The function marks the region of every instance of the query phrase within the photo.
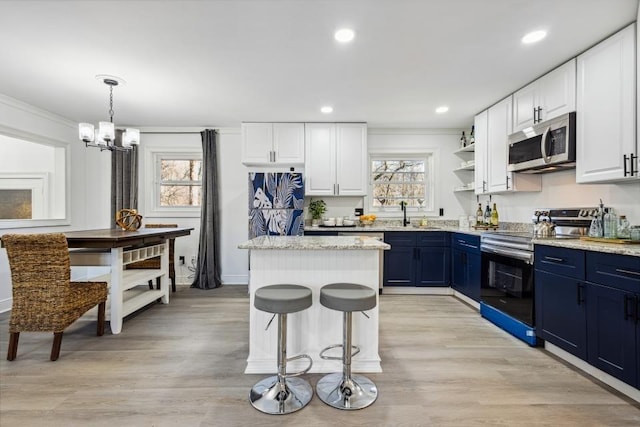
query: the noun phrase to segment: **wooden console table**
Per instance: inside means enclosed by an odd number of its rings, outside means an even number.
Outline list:
[[[119,334],[122,328],[123,317],[160,298],[162,303],[167,304],[169,300],[169,290],[168,269],[169,239],[189,235],[194,228],[142,228],[136,231],[125,231],[118,229],[108,229],[77,231],[65,233],[70,251],[71,266],[110,266],[110,273],[92,280],[108,281],[110,289],[108,302],[110,306],[108,316],[112,333]],[[127,264],[158,256],[161,258],[161,269],[147,269],[125,270]],[[160,289],[149,289],[147,282],[160,277]]]

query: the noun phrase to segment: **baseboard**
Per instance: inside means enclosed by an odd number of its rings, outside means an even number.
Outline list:
[[[455,290],[453,290],[453,296],[455,297],[474,308],[478,311],[480,310],[480,303],[459,292]]]
[[[545,341],[544,348],[546,350],[550,353],[562,359],[577,368],[583,371],[616,390],[634,400],[640,403],[640,390],[633,387],[604,372],[585,361],[548,342]]]
[[[247,275],[222,275],[221,278],[223,284],[226,285],[248,285],[249,281],[249,276]]]
[[[445,295],[449,296],[453,295],[452,291],[454,291],[449,287],[426,287],[404,286],[387,286],[382,288],[382,294],[385,295]]]

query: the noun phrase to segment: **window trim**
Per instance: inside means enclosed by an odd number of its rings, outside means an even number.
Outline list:
[[[160,206],[160,165],[162,160],[198,160],[202,161],[202,154],[201,150],[178,149],[157,148],[159,149],[149,149],[146,158],[150,167],[147,168],[146,174],[145,190],[147,194],[146,199],[147,208],[146,217],[200,217],[201,211],[201,207],[181,206]]]
[[[415,215],[438,216],[437,201],[438,200],[437,169],[439,154],[439,150],[427,150],[419,152],[412,151],[392,150],[378,150],[369,153],[368,168],[368,199],[367,208],[369,213],[374,213],[380,217],[397,217],[401,215],[401,210],[397,207],[382,208],[373,206],[373,193],[372,162],[375,160],[421,160],[425,162],[425,186],[427,195],[424,207],[407,207],[407,213]]]

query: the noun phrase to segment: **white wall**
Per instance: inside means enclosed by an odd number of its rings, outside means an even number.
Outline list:
[[[640,182],[620,184],[576,184],[575,175],[575,168],[567,171],[554,172],[542,175],[542,192],[518,193],[492,196],[492,201],[496,202],[501,221],[512,222],[530,222],[534,208],[597,207],[601,198],[605,206],[612,206],[617,213],[626,215],[631,224],[640,225]],[[468,207],[468,213],[473,213],[478,205],[472,202]],[[484,206],[489,196],[480,196]]]
[[[70,210],[69,214],[70,222],[69,226],[10,229],[0,229],[0,235],[9,233],[62,232],[71,230],[109,228],[111,222],[110,205],[110,154],[106,152],[102,153],[97,149],[87,148],[77,138],[77,124],[63,118],[0,94],[0,131],[32,136],[37,140],[45,139],[58,141],[63,145],[67,145],[70,152],[70,164],[68,170],[70,181]],[[6,250],[0,248],[0,312],[10,310],[11,302],[11,282]]]

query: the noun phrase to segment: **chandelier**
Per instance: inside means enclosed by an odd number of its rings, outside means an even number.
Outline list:
[[[102,80],[109,88],[109,110],[110,122],[99,122],[98,133],[96,134],[94,125],[89,123],[79,123],[79,138],[84,142],[86,147],[98,147],[101,151],[106,150],[115,151],[128,150],[132,149],[133,145],[139,145],[140,137],[140,130],[132,128],[126,128],[124,131],[116,129],[113,120],[114,111],[113,108],[113,88],[119,84],[123,80],[112,76],[102,76],[100,75],[95,77]]]

